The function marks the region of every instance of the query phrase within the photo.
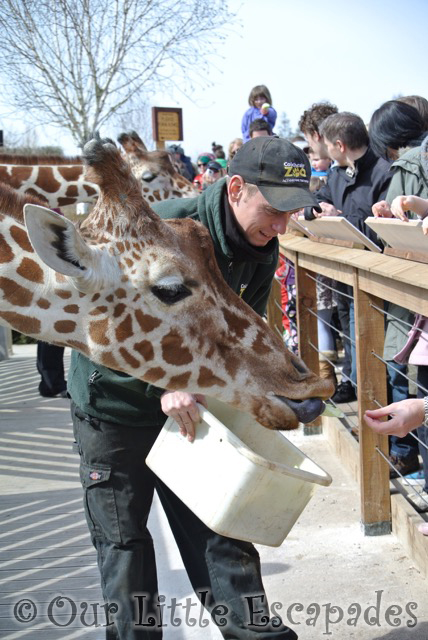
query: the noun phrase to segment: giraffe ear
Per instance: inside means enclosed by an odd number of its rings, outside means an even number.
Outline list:
[[[73,277],[83,277],[86,269],[84,263],[90,260],[91,253],[90,249],[77,231],[73,223],[63,216],[41,206],[26,203],[24,207],[24,217],[27,230],[32,246],[41,259],[50,267],[61,274]]]

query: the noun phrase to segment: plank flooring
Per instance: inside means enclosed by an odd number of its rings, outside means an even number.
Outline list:
[[[4,640],[73,640],[99,640],[105,637],[104,618],[96,557],[87,530],[82,503],[82,494],[78,472],[78,456],[72,449],[73,439],[68,400],[57,398],[40,398],[37,388],[39,377],[35,365],[34,346],[18,350],[22,355],[0,363],[0,637]],[[83,602],[95,603],[99,627],[91,626],[95,621],[92,608],[81,620]],[[66,351],[65,362],[67,368],[70,355]]]

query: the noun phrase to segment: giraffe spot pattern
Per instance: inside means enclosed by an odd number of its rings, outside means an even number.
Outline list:
[[[127,294],[125,289],[121,288],[117,288],[114,293],[116,297],[120,299],[125,298],[126,298]]]
[[[100,295],[101,294],[97,293],[91,298],[91,302],[93,303],[97,301],[100,297]]]
[[[58,172],[61,176],[67,182],[77,182],[82,174],[83,172],[83,165],[74,165],[70,166],[58,166],[57,168]]]
[[[38,306],[43,309],[47,309],[50,308],[51,304],[49,301],[43,298],[41,298],[36,302],[37,306]]]
[[[99,345],[106,346],[110,344],[110,341],[107,335],[108,326],[109,322],[108,318],[105,318],[101,320],[91,321],[89,324],[89,336],[91,337],[92,341]]]
[[[106,313],[108,309],[108,307],[106,306],[99,306],[94,309],[90,311],[89,315],[94,316],[100,315]]]
[[[79,313],[79,306],[75,304],[70,304],[72,305],[65,305],[64,308],[64,312],[72,314],[76,314]]]
[[[55,330],[59,333],[71,333],[75,331],[77,325],[76,322],[69,320],[61,320],[55,322],[54,325]]]
[[[54,176],[52,167],[40,166],[38,173],[37,178],[34,184],[38,187],[49,193],[53,193],[58,192],[61,186],[61,184]]]
[[[32,292],[28,289],[16,283],[15,281],[5,277],[0,277],[0,287],[3,291],[4,299],[12,305],[15,306],[26,307],[30,306],[33,298]]]
[[[178,366],[188,364],[193,361],[193,357],[188,347],[184,346],[182,336],[173,328],[167,335],[163,337],[161,341],[162,355],[164,360],[169,364],[177,365]]]
[[[236,337],[242,339],[245,334],[245,330],[250,326],[250,322],[242,316],[236,314],[232,311],[225,307],[223,307],[222,310],[224,318],[229,328],[229,331],[236,335]]]
[[[21,262],[17,269],[18,274],[25,279],[35,283],[42,284],[44,283],[44,273],[41,267],[33,260],[29,258],[24,257]]]
[[[0,263],[7,263],[12,261],[14,257],[14,253],[8,242],[7,242],[5,238],[1,233],[0,235]]]
[[[119,350],[120,353],[124,359],[129,365],[135,369],[139,368],[139,361],[124,347],[120,347]]]
[[[72,297],[72,293],[69,291],[61,289],[55,289],[54,291],[55,295],[62,299],[68,299]]]
[[[111,368],[115,370],[120,370],[120,366],[116,359],[111,352],[104,352],[101,356],[101,364],[102,364],[107,367]]]
[[[79,341],[67,339],[67,343],[70,347],[74,348],[87,355],[90,355],[89,352],[87,345]]]
[[[55,278],[58,283],[62,283],[66,282],[66,278],[63,274],[56,272],[55,273]]]
[[[126,308],[126,305],[123,303],[119,303],[114,307],[113,314],[114,318],[116,318],[120,317]]]
[[[185,388],[187,385],[191,376],[191,371],[182,374],[171,377],[168,384],[166,386],[170,389],[180,390]]]
[[[264,342],[264,336],[263,331],[259,330],[252,344],[252,351],[258,355],[265,355],[272,352],[272,348]]]
[[[201,366],[199,371],[198,384],[201,388],[206,388],[214,386],[218,386],[222,387],[226,386],[226,382],[220,378],[215,375],[210,369],[204,366]]]
[[[25,315],[20,314],[16,312],[0,312],[0,317],[7,323],[12,326],[16,330],[26,335],[32,335],[39,334],[41,330],[41,325],[40,321],[36,318]]]
[[[148,370],[147,371],[144,375],[144,380],[148,382],[153,384],[161,380],[166,374],[165,370],[163,368],[159,367],[155,367]]]
[[[88,196],[92,196],[97,195],[97,190],[93,187],[87,184],[84,184],[83,187],[86,192]]]
[[[116,338],[119,342],[123,342],[133,335],[133,331],[132,318],[130,314],[127,314],[123,321],[119,324],[115,331]]]
[[[76,200],[76,198],[59,197],[58,200],[58,205],[59,207],[66,206],[72,204],[74,204]]]
[[[152,344],[148,341],[144,340],[142,341],[134,344],[134,350],[135,350],[147,361],[153,360],[154,356],[154,352]]]
[[[78,194],[78,190],[77,185],[69,185],[67,188],[66,192],[66,196],[70,198],[77,198]]]
[[[141,310],[136,310],[135,317],[142,330],[146,333],[150,332],[156,328],[161,324],[161,320],[148,314],[144,314]]]
[[[27,252],[34,253],[34,251],[27,234],[25,230],[13,224],[10,228],[10,234],[12,238],[20,248]]]

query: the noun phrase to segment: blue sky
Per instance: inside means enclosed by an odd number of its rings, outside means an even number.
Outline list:
[[[210,148],[213,140],[227,147],[230,140],[240,135],[240,122],[247,105],[248,94],[255,84],[266,84],[271,91],[273,104],[280,115],[285,110],[294,128],[305,108],[320,100],[330,100],[342,110],[357,112],[367,123],[373,111],[382,103],[398,94],[419,94],[428,98],[427,48],[428,0],[360,0],[356,3],[333,0],[329,2],[286,0],[229,0],[230,9],[238,13],[239,23],[232,28],[232,33],[216,52],[210,74],[212,87],[174,96],[162,94],[151,97],[151,106],[181,106],[183,110],[185,151],[194,159],[197,154]],[[52,136],[70,153],[78,152],[67,136],[56,133]],[[116,138],[119,131],[105,130],[101,134]],[[195,50],[195,66],[203,53]],[[39,142],[45,141],[40,133]]]
[[[213,139],[225,145],[240,132],[240,120],[246,108],[249,91],[255,84],[266,84],[271,91],[273,104],[279,113],[285,110],[294,128],[305,109],[313,103],[327,98],[342,110],[357,112],[367,123],[373,112],[380,104],[398,94],[419,94],[428,98],[428,57],[426,45],[428,18],[428,2],[416,0],[404,2],[393,0],[360,0],[355,3],[333,0],[328,2],[280,0],[244,0],[243,2],[231,1],[230,6],[235,9],[240,5],[239,15],[243,23],[242,35],[229,38],[221,53],[224,57],[222,73],[212,74],[217,86],[203,93],[194,106],[183,101],[184,115],[184,148],[192,154],[208,147]]]

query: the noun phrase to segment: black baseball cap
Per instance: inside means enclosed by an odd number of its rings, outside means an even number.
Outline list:
[[[309,161],[305,153],[289,141],[282,138],[265,136],[251,139],[240,148],[231,161],[228,172],[229,176],[239,175],[247,182],[257,186],[262,194],[271,206],[280,211],[289,211],[306,207],[313,207],[316,211],[322,212],[318,202],[309,189],[311,170]]]

